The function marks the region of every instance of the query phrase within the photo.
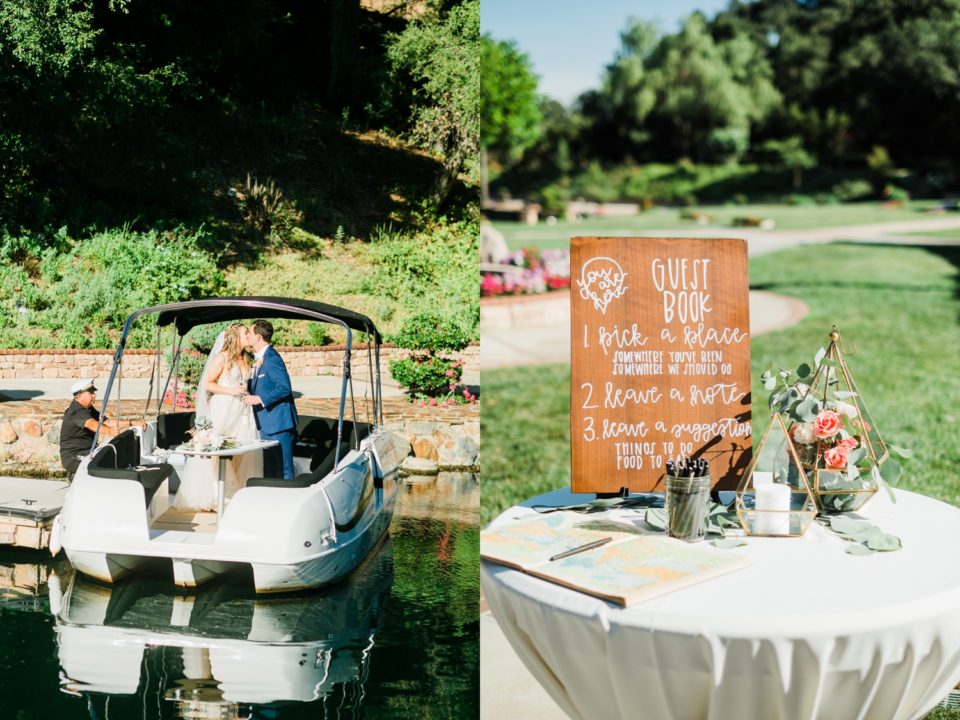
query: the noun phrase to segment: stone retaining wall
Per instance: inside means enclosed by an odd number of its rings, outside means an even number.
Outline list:
[[[90,350],[0,349],[0,378],[59,378],[100,377],[109,374],[112,367],[114,350]],[[277,347],[283,357],[291,376],[340,375],[345,345],[332,345],[321,347]],[[127,378],[149,378],[155,361],[155,351],[130,349],[123,354],[123,376]],[[366,344],[356,345],[350,356],[355,379],[362,380],[369,378]],[[461,352],[446,355],[464,361],[464,371],[479,373],[479,343],[474,342]],[[410,351],[392,344],[383,344],[381,348],[381,373],[388,378],[388,363],[390,359],[405,357]],[[169,370],[166,362],[161,358],[161,372],[164,377]]]
[[[446,408],[414,405],[401,398],[387,398],[384,402],[384,429],[398,433],[410,443],[414,457],[435,461],[440,469],[464,469],[479,470],[480,405],[459,405]],[[5,465],[35,468],[38,475],[55,476],[64,474],[59,462],[59,437],[61,416],[68,404],[67,399],[0,402],[0,475]],[[327,399],[297,400],[297,406],[300,414],[327,417],[337,417],[339,400]],[[143,418],[143,401],[122,401],[119,414],[125,418]],[[358,415],[362,421],[365,412],[358,406]],[[115,413],[115,403],[111,402],[110,409]]]

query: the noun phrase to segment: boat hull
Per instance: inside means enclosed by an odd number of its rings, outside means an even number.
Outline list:
[[[304,488],[252,487],[238,490],[213,528],[206,532],[170,530],[157,521],[173,502],[163,487],[145,508],[143,489],[136,483],[89,476],[81,467],[69,491],[57,532],[70,563],[81,573],[114,584],[152,559],[169,560],[175,585],[194,589],[225,574],[244,569],[252,573],[257,593],[281,593],[316,588],[336,582],[354,570],[387,533],[396,502],[397,478],[394,467],[381,479],[375,453],[362,450],[349,453],[336,471],[315,485]]]

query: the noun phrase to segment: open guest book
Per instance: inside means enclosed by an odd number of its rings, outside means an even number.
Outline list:
[[[557,512],[527,520],[507,524],[481,532],[481,558],[513,568],[566,587],[626,606],[706,580],[748,565],[748,558],[728,551],[693,545],[664,536],[648,534],[627,524],[570,512]],[[606,541],[602,546],[550,560],[556,556],[590,543]]]

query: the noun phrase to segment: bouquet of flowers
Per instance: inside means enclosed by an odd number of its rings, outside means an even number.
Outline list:
[[[837,513],[857,510],[882,486],[897,482],[901,474],[901,466],[889,456],[891,451],[907,458],[910,452],[884,441],[870,418],[843,357],[838,329],[834,326],[829,349],[820,349],[814,359],[815,368],[803,363],[796,371],[782,370],[773,365],[760,377],[766,388],[772,391],[769,401],[771,411],[780,411],[789,423],[788,436],[810,481],[820,512]]]
[[[207,416],[196,416],[194,424],[194,429],[188,432],[192,436],[192,440],[188,444],[191,448],[201,451],[213,451],[227,449],[231,449],[237,447],[237,441],[235,438],[225,437],[215,432],[212,422]]]

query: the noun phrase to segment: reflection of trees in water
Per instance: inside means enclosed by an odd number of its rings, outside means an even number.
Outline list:
[[[479,690],[479,486],[474,475],[452,475],[435,479],[403,483],[391,531],[397,565],[390,608],[376,649],[368,691],[380,683],[403,685],[405,693],[372,694],[365,709],[373,716],[436,718],[476,716]],[[418,698],[431,697],[431,705],[426,708]],[[404,668],[417,667],[415,676]]]

